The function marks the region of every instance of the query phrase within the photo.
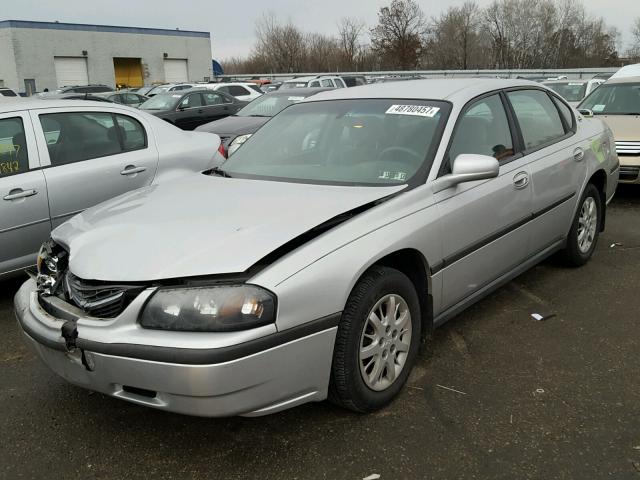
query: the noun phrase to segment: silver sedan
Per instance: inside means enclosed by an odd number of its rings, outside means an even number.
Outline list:
[[[349,409],[365,413],[385,406],[401,390],[415,361],[421,339],[468,306],[557,251],[570,267],[589,261],[605,223],[605,209],[618,184],[618,162],[611,133],[598,119],[584,118],[548,89],[527,81],[458,79],[388,83],[322,93],[286,108],[250,138],[222,167],[206,174],[140,189],[88,210],[57,228],[40,252],[38,276],[26,282],[15,297],[15,310],[28,341],[53,371],[75,384],[145,406],[201,416],[260,415],[327,398]]]

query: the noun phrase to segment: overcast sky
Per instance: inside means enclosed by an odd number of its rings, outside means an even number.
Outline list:
[[[2,9],[6,19],[52,21],[163,28],[208,31],[212,36],[213,58],[224,59],[233,56],[243,56],[249,53],[253,44],[255,21],[260,18],[267,9],[283,19],[290,19],[303,30],[334,34],[338,20],[346,16],[360,18],[369,26],[376,24],[378,7],[388,4],[390,0],[184,0],[178,2],[165,0],[65,0],[53,2],[40,0],[21,0],[11,3],[11,7]],[[616,26],[623,34],[623,46],[626,50],[633,18],[640,16],[640,0],[582,0],[592,14],[604,17],[608,24]],[[429,17],[437,15],[449,6],[462,4],[464,0],[416,0]],[[492,0],[478,0],[482,6],[489,4]]]

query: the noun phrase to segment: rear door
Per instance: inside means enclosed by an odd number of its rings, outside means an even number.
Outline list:
[[[213,91],[203,93],[203,95],[205,106],[204,108],[205,112],[206,122],[217,120],[228,116],[235,113],[236,109],[233,103],[222,94],[218,92]]]
[[[527,164],[528,160],[519,153],[517,139],[506,109],[506,101],[500,93],[494,93],[470,102],[458,119],[449,148],[447,159],[439,172],[441,176],[451,172],[450,164],[459,154],[477,154],[493,156],[500,161],[499,177],[487,180],[464,183],[436,194],[444,235],[442,264],[435,271],[443,270],[443,292],[442,305],[445,310],[464,301],[522,263],[529,253],[531,202],[530,172]]]
[[[34,264],[37,251],[42,242],[46,240],[50,232],[50,223],[46,184],[43,172],[40,168],[36,143],[28,112],[0,113],[0,274],[20,269]]]
[[[184,97],[177,106],[178,114],[175,121],[176,126],[184,130],[193,130],[198,126],[206,122],[205,118],[205,113],[202,95],[199,93],[192,93]]]
[[[45,177],[49,192],[49,203],[53,228],[81,211],[125,192],[148,185],[152,182],[157,168],[158,156],[154,141],[150,137],[149,126],[143,117],[112,109],[102,111],[90,108],[78,109],[50,109],[31,112],[38,148],[42,155]]]
[[[590,151],[589,140],[581,140],[575,133],[576,125],[572,111],[563,101],[545,91],[537,89],[521,89],[507,92],[507,96],[512,107],[521,132],[525,152],[531,170],[533,193],[532,201],[533,213],[531,245],[531,254],[535,254],[563,239],[568,233],[580,188],[587,173],[585,157]]]

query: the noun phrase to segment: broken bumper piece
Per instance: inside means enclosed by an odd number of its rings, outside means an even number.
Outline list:
[[[265,415],[311,401],[326,399],[333,346],[339,315],[321,319],[296,329],[272,333],[237,344],[218,348],[186,348],[141,344],[139,340],[146,332],[136,324],[119,324],[117,319],[110,321],[81,318],[71,323],[75,307],[67,304],[58,318],[43,309],[38,300],[35,281],[30,278],[15,296],[15,308],[18,321],[29,343],[49,368],[72,384],[142,405],[184,414],[202,416]],[[107,331],[112,330],[115,342],[109,343],[83,337],[85,329],[89,337],[98,330],[103,340]],[[136,343],[121,342],[123,336],[134,339]],[[127,310],[137,308],[133,302]],[[176,332],[162,332],[170,335]]]

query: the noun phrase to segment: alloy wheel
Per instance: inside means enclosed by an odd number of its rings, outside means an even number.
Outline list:
[[[598,220],[598,213],[595,198],[588,196],[583,202],[578,220],[578,233],[577,231],[578,248],[582,254],[586,254],[591,248],[593,244],[597,228]]]
[[[378,300],[367,316],[361,336],[359,354],[360,371],[365,384],[374,391],[382,391],[390,387],[397,379],[405,366],[411,344],[412,328],[411,314],[407,302],[400,296],[396,294],[388,294]]]

